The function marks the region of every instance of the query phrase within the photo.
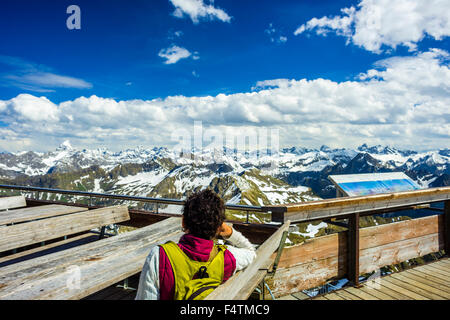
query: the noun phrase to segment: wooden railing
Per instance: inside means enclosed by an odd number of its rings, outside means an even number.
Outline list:
[[[442,187],[438,188],[434,188],[400,192],[349,197],[345,197],[281,205],[274,207],[280,207],[272,215],[272,220],[278,222],[283,222],[289,219],[293,223],[327,219],[332,218],[338,218],[342,219],[351,217],[353,214],[370,215],[399,210],[409,209],[415,206],[450,200],[450,187]]]
[[[330,279],[346,278],[355,286],[359,286],[359,276],[381,268],[442,250],[448,255],[450,251],[450,187],[428,189],[366,196],[340,198],[286,205],[282,214],[273,215],[273,220],[281,222],[289,220],[293,223],[322,220],[331,223],[344,219],[348,222],[338,224],[347,227],[347,231],[311,239],[301,244],[284,249],[277,273],[271,284],[276,294],[281,295],[312,288],[323,284]],[[394,211],[417,208],[425,208],[424,204],[430,204],[444,201],[443,209],[432,208],[435,214],[431,216],[370,227],[360,229],[359,217]]]

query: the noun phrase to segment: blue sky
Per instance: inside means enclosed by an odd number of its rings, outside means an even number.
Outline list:
[[[0,16],[1,54],[16,57],[31,63],[40,64],[52,69],[56,73],[82,79],[92,84],[91,88],[75,89],[61,89],[45,95],[56,102],[92,94],[120,99],[148,99],[181,94],[186,96],[241,92],[248,90],[258,81],[266,79],[289,78],[327,78],[338,81],[349,79],[368,68],[380,56],[361,49],[347,46],[339,37],[330,36],[326,39],[315,37],[295,37],[293,33],[298,25],[312,17],[339,13],[339,8],[349,5],[348,1],[216,1],[216,5],[232,16],[230,24],[215,20],[194,24],[189,18],[181,19],[173,16],[174,6],[166,0],[100,1],[77,1],[82,13],[80,30],[67,30],[66,25],[66,8],[74,1],[3,1]],[[192,52],[198,51],[200,60],[185,59],[168,66],[158,54],[160,50],[173,44],[183,47]],[[0,87],[1,98],[9,99],[24,91],[21,87]],[[284,36],[288,38],[285,43],[272,42],[266,31],[271,23],[276,30],[275,36]],[[7,72],[7,66],[2,65],[0,71]],[[183,34],[178,37],[173,34],[180,30]]]
[[[61,103],[94,96],[124,104],[128,108],[132,100],[163,100],[162,110],[176,108],[167,98],[180,96],[190,102],[178,102],[186,113],[193,98],[244,95],[265,89],[268,80],[287,79],[297,81],[306,80],[316,84],[318,79],[323,79],[340,88],[347,82],[368,86],[367,79],[380,80],[386,85],[395,79],[384,73],[362,79],[360,75],[374,69],[387,73],[387,66],[404,70],[406,58],[416,59],[418,63],[426,60],[442,69],[444,76],[438,79],[445,90],[435,94],[441,98],[438,114],[444,118],[440,132],[432,132],[426,137],[429,147],[448,147],[448,114],[444,107],[448,105],[448,26],[431,24],[430,19],[446,9],[438,6],[430,14],[418,7],[415,14],[423,14],[423,20],[411,19],[408,12],[395,17],[396,7],[389,10],[388,20],[380,20],[381,29],[373,31],[360,21],[371,19],[364,10],[378,5],[372,1],[290,1],[248,0],[244,1],[218,0],[211,2],[207,0],[59,1],[3,0],[0,5],[0,100],[0,127],[8,128],[23,148],[44,148],[37,140],[47,136],[53,144],[69,137],[81,146],[113,145],[112,141],[84,135],[76,130],[98,129],[103,132],[110,126],[83,119],[85,126],[73,127],[64,133],[56,128],[65,121],[73,121],[74,117],[63,120],[57,113],[64,109]],[[282,131],[290,131],[283,121],[299,126],[308,121],[313,125],[298,133],[298,138],[282,138],[282,144],[309,144],[313,146],[327,143],[336,146],[354,146],[368,141],[407,146],[411,138],[396,141],[388,132],[411,132],[412,128],[405,128],[401,118],[395,123],[403,128],[375,129],[352,140],[341,137],[329,143],[329,137],[335,137],[332,131],[323,132],[324,139],[305,137],[308,133],[317,136],[325,126],[321,121],[298,115],[287,117],[293,111],[272,101],[266,104],[280,115],[278,126]],[[50,121],[47,132],[33,131],[32,126],[17,129],[12,126],[25,122],[19,115],[17,98],[24,98],[32,104],[31,109],[47,108],[48,118],[28,117],[28,121]],[[216,126],[247,128],[269,126],[259,113],[266,110],[249,106],[242,118],[225,116],[219,122],[209,121]],[[393,113],[392,106],[384,106],[384,110],[390,109],[384,118],[372,121],[378,115],[365,119],[348,117],[351,125],[366,123],[376,126],[404,113],[405,108]],[[66,8],[73,3],[81,8],[81,30],[69,30],[66,26]],[[141,138],[134,139],[131,143],[167,144],[169,134],[163,139],[142,138],[154,131],[142,127]],[[177,48],[189,56],[170,63],[162,56],[171,49]],[[0,143],[0,149],[13,150],[17,144],[5,138]],[[317,92],[296,91],[302,101],[311,99]],[[345,8],[353,8],[351,27],[346,25]],[[423,97],[406,103],[404,107],[424,103]],[[205,116],[188,116],[191,121],[200,120],[210,124]],[[403,20],[404,29],[390,27]],[[90,100],[85,106],[89,110],[96,109]],[[301,83],[295,82],[297,90],[306,90]],[[176,127],[177,119],[164,119]],[[208,6],[213,13],[201,15]],[[45,97],[45,106],[35,99]],[[379,97],[379,103],[385,103],[388,97]],[[188,11],[193,3],[199,11]],[[418,88],[421,94],[431,88]],[[351,101],[335,108],[345,108]],[[355,127],[348,132],[362,132]],[[126,146],[128,140],[123,140],[119,145]],[[416,0],[423,7],[425,2]],[[325,90],[323,94],[333,94]]]

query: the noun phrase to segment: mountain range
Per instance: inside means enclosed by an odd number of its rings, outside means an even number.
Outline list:
[[[327,176],[333,174],[345,174],[402,171],[424,188],[450,185],[450,149],[445,149],[422,152],[398,149],[386,146],[368,146],[364,144],[355,149],[332,149],[326,146],[315,149],[298,147],[284,148],[276,152],[270,150],[243,152],[233,149],[193,151],[185,154],[166,148],[149,148],[139,147],[116,152],[110,151],[104,148],[91,150],[87,149],[78,150],[72,147],[69,141],[65,141],[54,151],[42,153],[32,151],[15,153],[0,152],[0,181],[4,183],[133,195],[182,199],[189,194],[205,187],[211,187],[229,203],[256,205],[265,205],[305,201],[335,197],[335,189]]]

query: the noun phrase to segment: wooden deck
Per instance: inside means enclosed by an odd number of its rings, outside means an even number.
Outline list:
[[[139,278],[140,274],[136,274],[128,278],[128,288],[124,288],[125,281],[122,281],[117,283],[82,299],[85,300],[134,300],[136,296],[139,282]]]
[[[450,299],[450,258],[445,258],[435,262],[405,270],[401,272],[392,274],[361,284],[361,288],[348,287],[315,297],[313,300],[446,300]]]

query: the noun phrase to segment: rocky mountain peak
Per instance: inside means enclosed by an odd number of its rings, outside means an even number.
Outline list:
[[[73,151],[75,150],[72,146],[69,140],[65,140],[64,142],[60,144],[60,146],[55,150],[58,151]]]

